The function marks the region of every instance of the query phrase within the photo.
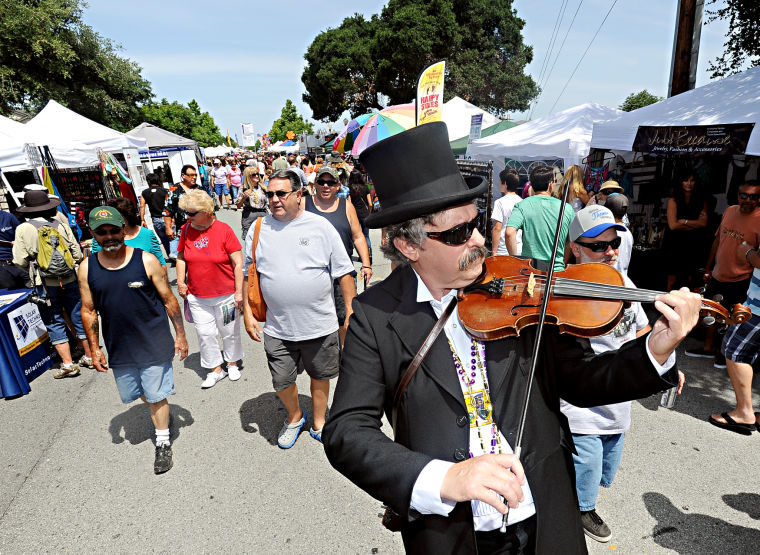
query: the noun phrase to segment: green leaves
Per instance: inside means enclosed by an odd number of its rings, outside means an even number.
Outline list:
[[[38,110],[51,98],[80,113],[105,125],[124,131],[141,122],[139,105],[152,97],[151,84],[141,76],[141,69],[137,64],[118,55],[116,46],[109,40],[102,37],[81,21],[81,5],[79,0],[0,0],[0,113],[6,113],[15,108],[23,108],[33,113]]]
[[[516,16],[511,0],[390,0],[380,15],[368,21],[358,14],[345,19],[340,27],[320,33],[311,44],[305,56],[307,65],[301,78],[308,92],[302,97],[311,107],[315,119],[335,120],[347,109],[352,117],[382,107],[381,99],[389,105],[413,101],[419,72],[429,63],[439,59],[447,59],[447,71],[445,91],[446,100],[457,95],[499,116],[510,110],[524,110],[540,90],[532,78],[524,74],[524,68],[532,59],[532,48],[523,44],[521,32],[524,22]]]
[[[310,134],[313,133],[313,127],[311,123],[305,122],[302,116],[298,114],[295,106],[291,100],[287,98],[286,103],[281,112],[281,116],[273,122],[269,135],[272,142],[288,140],[286,135],[288,131],[293,131],[296,135],[304,133]]]
[[[652,94],[645,90],[638,93],[633,93],[629,94],[619,107],[620,110],[627,112],[661,101],[664,97],[659,97]]]
[[[760,65],[760,4],[755,0],[721,0],[719,9],[713,10],[708,10],[708,23],[721,19],[728,20],[729,27],[726,37],[723,54],[709,63],[708,70],[712,72],[711,77],[716,78],[722,77],[740,72],[748,66],[753,67]],[[718,0],[711,0],[709,4],[716,4]]]

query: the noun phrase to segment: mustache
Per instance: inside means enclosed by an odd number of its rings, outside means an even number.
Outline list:
[[[467,268],[475,262],[487,256],[487,252],[486,248],[481,246],[482,247],[473,247],[464,254],[459,260],[459,270],[462,271],[466,270]]]

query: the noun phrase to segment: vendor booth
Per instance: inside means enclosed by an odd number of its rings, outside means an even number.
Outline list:
[[[743,180],[757,178],[760,152],[760,68],[752,69],[703,86],[623,115],[614,121],[595,124],[593,129],[591,158],[597,160],[598,170],[604,171],[615,163],[630,177],[629,195],[633,201],[629,209],[629,218],[635,241],[634,254],[640,260],[630,265],[633,270],[643,267],[666,267],[673,257],[668,248],[667,207],[669,198],[678,192],[687,174],[695,174],[695,189],[705,200],[709,214],[709,223],[698,239],[687,243],[702,245],[692,256],[694,267],[689,269],[693,275],[699,274],[708,256],[713,234],[726,207],[737,202],[737,191]],[[662,286],[660,275],[657,283],[648,283],[645,276],[639,276],[638,286]]]
[[[168,165],[168,177],[171,183],[179,182],[182,166],[188,164],[198,168],[202,160],[201,152],[196,141],[181,136],[146,122],[144,122],[128,132],[127,135],[145,139],[149,148],[140,150],[139,154],[144,173],[151,173],[158,167],[162,167],[163,171],[167,173],[165,169]],[[198,184],[201,184],[199,172]]]
[[[530,170],[536,164],[547,164],[555,167],[562,171],[573,164],[583,164],[589,152],[593,127],[594,123],[617,119],[623,112],[598,104],[586,103],[540,119],[533,120],[489,136],[473,141],[470,149],[471,159],[485,161],[490,160],[494,162],[494,173],[498,175],[505,167],[513,167],[518,171],[523,182],[527,181]],[[494,188],[494,199],[501,196],[500,192]]]
[[[53,363],[50,353],[52,349],[47,331],[43,323],[37,306],[26,301],[30,290],[6,291],[0,298],[0,359],[0,398],[7,398],[29,393],[31,381],[51,367]]]

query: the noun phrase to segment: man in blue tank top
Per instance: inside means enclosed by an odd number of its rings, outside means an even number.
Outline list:
[[[82,298],[82,318],[88,342],[92,349],[93,364],[98,371],[105,372],[112,369],[121,398],[125,404],[140,399],[148,405],[156,433],[156,446],[154,468],[156,474],[164,473],[172,467],[172,453],[169,434],[169,406],[167,398],[174,390],[172,359],[177,354],[181,360],[187,356],[188,348],[180,308],[171,290],[161,265],[153,254],[124,245],[124,219],[114,207],[101,206],[91,210],[88,224],[103,250],[83,260],[79,270],[79,285]],[[102,321],[104,340],[109,358],[108,363],[99,346],[99,314]],[[176,339],[173,339],[166,317],[167,313],[174,327]]]

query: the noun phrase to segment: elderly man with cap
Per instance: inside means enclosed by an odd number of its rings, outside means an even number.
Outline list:
[[[359,159],[373,179],[383,209],[367,218],[369,228],[387,227],[385,254],[400,265],[387,278],[361,294],[354,302],[333,403],[323,436],[328,459],[342,474],[397,513],[406,550],[413,553],[515,553],[519,551],[581,553],[586,551],[573,481],[570,431],[558,405],[560,396],[580,406],[592,406],[646,396],[677,384],[673,351],[698,320],[699,296],[682,290],[659,297],[656,307],[664,314],[651,334],[625,345],[618,351],[589,357],[578,341],[548,326],[544,331],[520,458],[513,453],[536,327],[525,327],[518,336],[483,343],[469,336],[456,311],[456,295],[480,276],[486,252],[481,231],[482,217],[472,200],[485,194],[489,183],[479,177],[462,178],[451,152],[445,123],[429,123],[391,137],[365,150]],[[444,333],[430,337],[430,348],[416,371],[410,364],[440,316]],[[395,442],[381,431],[383,414],[393,423]],[[506,533],[499,532],[508,503],[510,508]]]
[[[139,399],[148,405],[156,436],[154,474],[164,473],[172,467],[172,452],[170,444],[168,396],[174,392],[172,358],[178,354],[181,360],[187,356],[188,350],[180,308],[161,265],[153,254],[125,245],[124,218],[114,207],[102,206],[91,210],[89,218],[89,226],[102,247],[100,251],[84,260],[79,268],[79,286],[82,298],[82,316],[95,367],[100,372],[107,372],[111,367],[122,402],[126,404]],[[99,316],[103,326],[103,336],[109,359],[108,363],[99,345]],[[167,313],[175,329],[176,339],[172,338],[167,319]]]
[[[622,456],[624,433],[630,428],[631,414],[631,401],[586,408],[579,407],[562,400],[560,407],[563,414],[567,417],[575,446],[573,456],[576,478],[576,485],[583,528],[586,535],[600,542],[607,542],[611,537],[610,528],[596,512],[596,503],[599,487],[610,487],[617,471]],[[601,263],[616,267],[621,241],[620,232],[627,232],[625,226],[618,222],[611,211],[605,207],[593,205],[579,211],[571,224],[569,233],[572,251],[578,263]],[[626,343],[651,332],[647,316],[639,302],[632,302],[624,311],[622,318],[615,328],[605,335],[588,339],[589,345],[595,354],[619,349]],[[633,282],[624,274],[625,287],[635,288]],[[685,378],[679,370],[679,395]]]
[[[16,212],[27,217],[27,221],[17,227],[13,250],[13,263],[28,270],[39,294],[46,297],[50,304],[39,306],[42,319],[50,335],[51,342],[61,359],[61,367],[52,374],[57,379],[79,375],[80,366],[93,367],[80,314],[81,302],[76,279],[76,266],[82,259],[81,249],[70,227],[56,218],[57,208],[62,201],[57,198],[50,198],[47,191],[34,190],[24,193],[24,203]],[[85,353],[76,364],[72,358],[64,313],[68,315],[74,328],[74,332]],[[44,268],[39,265],[40,242],[43,237],[49,237],[46,250],[52,251],[50,265]],[[56,255],[60,263],[51,263]]]

